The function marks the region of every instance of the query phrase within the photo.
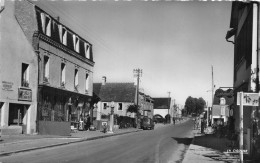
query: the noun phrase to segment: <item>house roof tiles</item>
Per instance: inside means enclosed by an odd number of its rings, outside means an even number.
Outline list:
[[[135,101],[136,85],[135,87],[134,83],[107,83],[104,85],[103,85],[100,83],[94,83],[93,86],[93,90],[101,99],[101,101],[108,102],[112,101],[117,102],[133,102]]]
[[[169,109],[170,108],[170,104],[171,98],[153,98],[154,102],[154,109]]]

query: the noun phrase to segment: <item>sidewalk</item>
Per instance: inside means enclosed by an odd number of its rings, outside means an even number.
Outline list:
[[[214,136],[214,135],[210,133],[206,134],[201,134],[199,130],[193,130],[194,132],[194,138],[188,149],[184,158],[183,163],[190,163],[190,159],[194,163],[206,163],[210,162],[212,163],[216,162],[221,163],[227,162],[231,163],[235,162],[239,162],[239,155],[232,155],[225,152],[228,150],[227,144],[229,144],[229,140],[225,138],[218,138]]]
[[[108,133],[104,133],[98,130],[96,131],[78,131],[74,133],[71,133],[71,136],[65,136],[43,135],[1,135],[2,141],[0,141],[0,156],[4,156],[9,155],[15,153],[17,153],[39,149],[47,148],[57,146],[65,145],[73,143],[98,139],[113,136],[126,134],[136,132],[143,131],[142,129],[131,128],[127,129],[119,129],[115,131],[112,134]]]

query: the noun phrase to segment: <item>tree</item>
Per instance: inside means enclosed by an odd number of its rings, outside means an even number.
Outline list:
[[[190,96],[186,99],[185,106],[186,110],[187,108],[187,114],[193,114],[193,113],[197,115],[201,114],[204,110],[204,106],[205,108],[206,103],[204,99],[200,97],[201,98],[194,98]]]
[[[132,105],[128,105],[127,112],[134,113],[138,113],[139,111],[139,106],[138,106],[135,104],[130,104]]]

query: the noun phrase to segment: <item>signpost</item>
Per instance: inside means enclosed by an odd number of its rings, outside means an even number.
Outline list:
[[[243,150],[244,152],[243,147],[243,106],[259,106],[259,94],[257,93],[248,93],[238,92],[237,95],[237,105],[240,105],[240,136],[239,145],[240,149],[239,151],[240,157],[240,161],[243,162]]]

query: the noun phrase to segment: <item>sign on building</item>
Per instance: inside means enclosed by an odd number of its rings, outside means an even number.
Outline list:
[[[243,105],[246,106],[259,106],[259,94],[257,93],[243,93]],[[238,93],[237,96],[237,105],[240,105],[240,93]]]
[[[2,81],[2,90],[9,91],[13,91],[13,82]]]
[[[19,88],[18,91],[18,100],[21,101],[32,101],[32,91],[27,89],[21,88]]]

